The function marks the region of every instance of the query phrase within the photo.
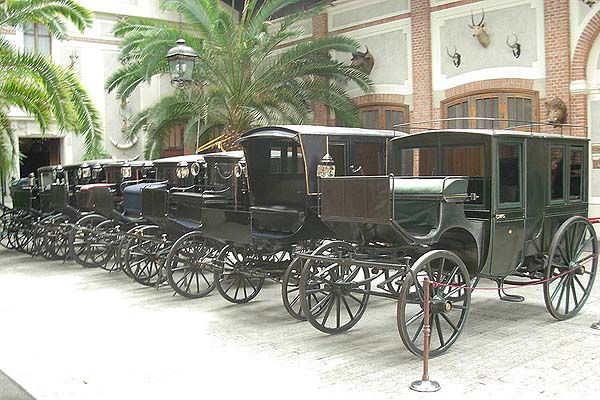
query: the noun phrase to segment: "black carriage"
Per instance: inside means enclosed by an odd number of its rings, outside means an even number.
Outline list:
[[[127,239],[126,233],[134,227],[145,222],[139,213],[140,193],[135,189],[154,181],[153,164],[148,161],[116,161],[102,166],[102,174],[100,178],[104,183],[87,184],[79,188],[79,204],[85,205],[86,208],[94,212],[86,213],[72,226],[69,236],[69,247],[72,258],[81,265],[85,267],[100,267],[109,271],[121,269],[121,248]]]
[[[307,248],[314,248],[322,240],[332,236],[332,231],[320,221],[317,211],[319,188],[316,172],[319,164],[322,170],[342,176],[356,174],[380,174],[385,172],[387,142],[395,134],[391,131],[380,131],[360,129],[311,126],[269,126],[245,132],[239,140],[244,151],[248,190],[247,198],[225,207],[211,207],[207,205],[202,208],[202,232],[196,235],[197,254],[190,248],[187,258],[182,256],[177,268],[186,269],[192,264],[197,271],[213,257],[214,280],[219,293],[227,300],[236,303],[247,303],[259,293],[266,278],[283,283],[283,300],[289,312],[300,319],[297,298],[297,278],[299,274],[298,263],[292,263],[292,252]],[[334,170],[326,166],[333,159],[337,166]],[[203,262],[190,261],[186,259],[201,259]],[[324,153],[328,153],[328,159],[322,160]]]
[[[188,213],[185,208],[195,208],[193,194],[201,192],[205,173],[205,163],[203,155],[187,155],[154,160],[154,181],[130,186],[124,189],[125,203],[138,211],[140,216],[145,222],[132,229],[123,252],[123,269],[125,273],[139,283],[146,286],[155,286],[165,282],[163,266],[169,251],[176,240],[187,232],[198,229],[199,221],[187,217]]]
[[[523,297],[504,293],[503,285],[543,284],[546,306],[551,315],[560,320],[572,317],[580,310],[589,296],[597,270],[598,245],[594,229],[588,218],[588,140],[584,138],[508,130],[444,129],[421,132],[391,140],[387,176],[335,177],[322,179],[321,220],[334,232],[337,240],[323,245],[314,251],[298,254],[303,263],[300,290],[302,312],[313,326],[326,333],[338,333],[353,327],[364,313],[370,296],[380,296],[398,299],[397,316],[398,329],[403,342],[412,353],[422,356],[423,312],[423,283],[426,276],[433,284],[430,300],[431,356],[442,354],[455,342],[463,329],[469,312],[471,292],[482,277],[497,282],[500,299],[510,301],[522,301]]]

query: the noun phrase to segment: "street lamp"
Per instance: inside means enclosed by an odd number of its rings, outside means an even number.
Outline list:
[[[184,39],[181,38],[176,41],[176,45],[168,50],[166,57],[169,64],[169,68],[171,79],[171,84],[177,87],[182,87],[186,84],[191,82],[193,73],[194,63],[198,56],[197,52],[192,48],[186,45]]]

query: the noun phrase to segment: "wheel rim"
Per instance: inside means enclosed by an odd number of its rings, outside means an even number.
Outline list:
[[[250,273],[248,266],[253,260],[248,251],[244,251],[233,246],[226,246],[221,252],[218,257],[220,268],[215,271],[215,277],[216,285],[220,294],[227,300],[234,303],[244,303],[248,302],[258,295],[261,290],[264,283],[264,277],[254,276]]]
[[[71,229],[67,224],[69,221],[66,216],[60,216],[55,218],[46,230],[46,238],[47,250],[52,257],[56,259],[66,259],[69,251],[69,237]]]
[[[418,356],[423,356],[424,298],[423,282],[426,276],[433,282],[442,283],[443,285],[430,288],[430,319],[429,323],[431,328],[430,347],[430,356],[434,357],[442,354],[449,349],[458,338],[464,327],[468,314],[471,296],[470,285],[470,277],[465,265],[454,253],[442,250],[435,250],[427,253],[419,258],[412,267],[412,273],[405,276],[400,293],[398,304],[397,317],[398,330],[402,340],[409,351]]]
[[[76,262],[85,267],[97,267],[103,264],[106,260],[106,250],[101,246],[97,246],[98,239],[101,235],[93,230],[106,219],[96,215],[91,215],[85,217],[78,221],[72,229],[69,235],[69,245],[72,256]]]
[[[163,264],[165,257],[165,251],[168,247],[168,241],[160,239],[160,232],[153,230],[140,231],[140,236],[130,240],[127,246],[124,257],[124,267],[128,270],[128,274],[137,282],[146,286],[155,286],[163,282],[164,278],[162,272]]]
[[[544,297],[547,309],[552,316],[559,320],[567,319],[576,315],[584,305],[591,291],[597,270],[598,258],[598,245],[596,235],[593,227],[584,217],[573,217],[561,226],[551,244],[548,256],[548,261],[545,272]]]
[[[301,258],[295,258],[288,267],[283,277],[282,286],[282,300],[285,308],[290,315],[294,318],[301,321],[307,321],[302,312],[300,290],[300,280],[303,264]]]
[[[339,258],[347,258],[353,254],[355,250],[351,245],[343,242],[334,242],[320,246],[314,251],[314,255],[331,256],[331,261],[318,261],[308,260],[303,268],[300,283],[300,293],[302,313],[305,317],[314,327],[323,332],[333,334],[348,330],[357,323],[365,312],[370,294],[369,268],[339,262]]]
[[[97,263],[99,267],[109,272],[115,271],[121,268],[119,253],[119,248],[122,243],[119,224],[111,220],[107,220],[99,223],[94,230],[94,235],[92,239],[92,244],[96,247],[98,252],[101,256]]]
[[[197,234],[184,237],[177,241],[171,250],[167,260],[165,269],[168,282],[172,289],[177,293],[188,298],[198,298],[206,296],[215,288],[214,271],[212,267],[214,259],[218,256],[220,249],[217,243],[201,236]]]

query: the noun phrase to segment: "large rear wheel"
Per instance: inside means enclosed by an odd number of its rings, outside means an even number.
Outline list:
[[[581,309],[590,295],[597,270],[599,250],[596,234],[592,225],[586,218],[579,216],[574,216],[565,221],[558,229],[550,245],[544,277],[544,298],[548,312],[556,319],[561,320],[569,319],[577,314]]]

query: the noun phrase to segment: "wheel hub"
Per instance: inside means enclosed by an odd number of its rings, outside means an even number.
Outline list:
[[[430,311],[437,314],[450,312],[453,308],[453,305],[451,301],[445,299],[438,296],[434,296],[430,302]]]

